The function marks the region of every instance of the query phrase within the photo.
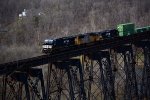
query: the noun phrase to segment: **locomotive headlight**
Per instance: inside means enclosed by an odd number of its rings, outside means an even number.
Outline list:
[[[52,48],[52,45],[44,45],[41,47],[46,48]]]

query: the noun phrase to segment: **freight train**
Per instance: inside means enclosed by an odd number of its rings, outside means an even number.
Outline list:
[[[51,53],[56,51],[60,51],[60,50],[69,48],[70,47],[89,44],[92,43],[106,39],[111,39],[111,38],[127,36],[134,34],[136,34],[147,31],[150,31],[150,26],[139,28],[135,28],[135,25],[132,23],[128,23],[124,24],[120,24],[116,26],[118,27],[115,29],[107,30],[100,32],[95,32],[80,34],[72,36],[65,37],[53,39],[48,39],[44,40],[42,47],[42,52],[45,53]]]

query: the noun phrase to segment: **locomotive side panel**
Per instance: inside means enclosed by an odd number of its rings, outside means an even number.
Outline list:
[[[82,34],[78,35],[75,39],[75,45],[79,45],[84,44],[84,40],[85,36]]]
[[[103,40],[103,37],[97,33],[90,33],[89,36],[89,40],[90,42],[94,42],[98,41]]]

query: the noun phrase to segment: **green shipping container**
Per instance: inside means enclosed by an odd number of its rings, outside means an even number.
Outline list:
[[[135,32],[136,30],[136,33],[139,33],[143,30],[140,28],[136,28]]]
[[[148,27],[141,27],[143,28],[138,28],[136,29],[136,33],[139,33],[144,32],[148,30]]]
[[[124,24],[121,24],[117,25],[117,28],[119,32],[119,36],[127,36],[135,33],[135,25],[132,23],[128,23]]]
[[[149,26],[147,28],[150,32],[150,26]]]

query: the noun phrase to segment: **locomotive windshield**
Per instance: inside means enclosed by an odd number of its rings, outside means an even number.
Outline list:
[[[44,39],[44,44],[53,44],[53,41],[55,40],[50,39],[46,39],[45,41]]]

